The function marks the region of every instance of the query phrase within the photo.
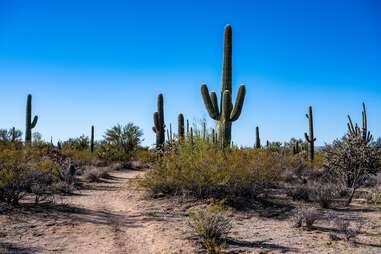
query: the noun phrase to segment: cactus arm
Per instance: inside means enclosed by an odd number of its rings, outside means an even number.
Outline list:
[[[229,91],[227,90],[225,90],[223,94],[222,101],[221,115],[222,119],[229,119],[228,116],[230,116],[231,110],[231,102],[230,104],[231,99],[231,95]]]
[[[231,111],[230,120],[232,121],[236,121],[239,117],[242,111],[244,100],[246,92],[245,86],[243,85],[241,85],[238,91],[236,100],[235,105],[232,112]]]
[[[210,94],[209,96],[209,91],[206,85],[204,83],[201,87],[201,92],[204,103],[210,117],[215,120],[218,120],[218,113],[216,112],[211,99]]]
[[[217,117],[218,118],[219,116],[219,108],[218,103],[217,96],[215,92],[210,92],[210,97],[215,113],[216,111]]]
[[[38,116],[35,116],[32,122],[30,127],[33,129],[33,127],[34,129],[36,125],[38,120]]]
[[[347,114],[348,122],[347,124],[349,132],[352,134],[356,133],[355,132],[355,130],[353,124],[353,123],[350,116],[348,115]]]
[[[304,133],[306,141],[309,143],[311,143],[311,139],[309,137],[307,133]]]
[[[154,125],[153,130],[156,134],[159,130],[160,132],[160,126],[159,117],[159,113],[157,112],[156,111],[153,115]]]

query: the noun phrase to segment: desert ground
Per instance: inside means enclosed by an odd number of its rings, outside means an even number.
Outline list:
[[[56,198],[55,203],[47,202],[37,206],[24,206],[17,208],[2,207],[0,218],[0,253],[151,253],[204,253],[193,234],[189,222],[187,210],[192,207],[201,207],[206,205],[207,201],[196,201],[186,197],[177,198],[153,197],[149,196],[146,191],[137,187],[135,181],[145,174],[146,169],[134,170],[123,169],[110,172],[110,176],[99,183],[85,183],[72,195]],[[319,220],[310,231],[293,227],[292,216],[298,204],[285,197],[275,195],[271,198],[250,204],[251,208],[238,211],[228,207],[224,213],[233,221],[233,228],[226,242],[223,253],[381,253],[381,213],[380,208],[365,205],[358,200],[348,209],[335,209],[336,214],[355,223],[361,221],[361,233],[351,242],[343,240],[334,225],[325,220],[323,216],[329,216],[329,210],[322,210],[323,218]]]

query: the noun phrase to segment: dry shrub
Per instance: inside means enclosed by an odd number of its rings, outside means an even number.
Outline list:
[[[203,246],[207,251],[209,253],[219,253],[224,245],[224,241],[229,233],[232,227],[231,222],[228,218],[224,217],[221,212],[211,212],[207,210],[199,210],[194,212],[190,212],[190,217],[191,219],[190,224],[194,232],[199,238]]]
[[[29,195],[33,195],[37,204],[41,198],[51,197],[54,193],[53,185],[60,181],[59,174],[58,165],[54,162],[43,155],[47,152],[40,148],[39,149],[33,148],[21,149],[12,147],[10,146],[0,151],[0,201],[13,205],[18,205],[21,199]]]
[[[310,198],[313,202],[318,202],[321,207],[324,208],[330,208],[334,200],[338,195],[338,187],[335,185],[331,183],[327,182],[315,182],[310,185],[309,191],[310,190],[309,194]]]
[[[84,176],[85,179],[90,182],[100,182],[102,178],[105,179],[105,178],[109,178],[110,175],[109,174],[107,168],[102,168],[92,167],[85,171]]]
[[[322,217],[321,216],[320,212],[313,208],[306,208],[305,207],[298,209],[298,210],[294,216],[294,227],[302,227],[303,225],[304,224],[307,230],[311,230],[313,228],[313,224],[318,220]]]
[[[281,154],[277,152],[265,150],[221,150],[205,142],[194,140],[194,143],[183,142],[178,146],[175,152],[162,155],[152,166],[149,172],[148,171],[141,183],[145,187],[155,193],[161,193],[174,195],[187,194],[200,198],[217,198],[221,199],[225,198],[229,201],[233,201],[237,198],[251,198],[257,195],[258,191],[267,185],[275,183],[280,180],[280,177],[283,166],[283,158]]]
[[[343,235],[345,240],[347,241],[351,241],[359,235],[364,224],[364,222],[362,219],[358,219],[354,222],[348,219],[343,218],[339,217],[335,214],[330,214],[329,218],[331,222],[332,223],[336,226],[338,233],[342,234]],[[337,235],[333,235],[333,238],[339,240],[343,239]]]
[[[334,141],[333,145],[327,146],[324,151],[325,155],[325,167],[333,182],[350,190],[350,194],[346,203],[348,206],[351,202],[356,190],[363,185],[370,176],[376,174],[379,166],[379,152],[375,146],[371,143],[363,140],[362,135],[348,135],[339,140]]]

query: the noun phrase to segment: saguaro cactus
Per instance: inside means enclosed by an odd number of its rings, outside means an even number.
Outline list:
[[[207,122],[203,121],[203,129],[202,136],[204,142],[206,139],[206,123]]]
[[[94,151],[94,127],[92,124],[91,129],[91,137],[90,150],[92,154]]]
[[[256,149],[262,148],[261,147],[261,145],[259,132],[259,128],[257,125],[256,130],[256,141],[255,145]]]
[[[218,128],[219,140],[224,147],[228,147],[231,142],[231,128],[232,122],[237,120],[241,113],[245,96],[245,86],[241,85],[239,88],[235,105],[233,106],[231,95],[232,97],[232,29],[230,25],[225,26],[224,41],[223,67],[222,78],[221,96],[220,109],[217,100],[217,96],[215,92],[209,93],[208,87],[204,83],[201,87],[201,92],[204,103],[210,117],[218,123]]]
[[[32,141],[32,129],[35,128],[36,125],[38,120],[38,116],[34,116],[33,121],[32,120],[32,95],[29,94],[27,97],[26,114],[26,121],[25,140],[25,144],[30,145]]]
[[[293,146],[293,153],[294,155],[299,153],[300,152],[299,141],[300,140],[296,140],[294,145]]]
[[[191,144],[193,145],[193,129],[194,128],[190,127],[190,135],[189,139]]]
[[[179,140],[183,140],[184,138],[185,133],[183,132],[185,132],[184,125],[184,117],[182,113],[181,112],[178,116],[178,138]]]
[[[159,94],[157,100],[157,112],[153,113],[154,127],[152,128],[156,135],[156,147],[159,148],[164,144],[165,140],[165,130],[164,115],[163,96],[162,94]]]
[[[314,136],[313,122],[313,118],[312,107],[310,106],[309,105],[308,112],[306,115],[306,116],[308,120],[309,130],[309,134],[305,133],[305,138],[309,146],[308,153],[309,151],[309,158],[312,162],[314,159],[314,143],[316,140],[316,138]]]

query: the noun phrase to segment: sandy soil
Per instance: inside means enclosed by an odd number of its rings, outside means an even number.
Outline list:
[[[158,253],[162,254],[177,253],[203,253],[197,240],[191,235],[188,223],[187,210],[192,207],[205,206],[205,203],[192,201],[188,199],[168,199],[163,197],[154,199],[146,196],[144,191],[136,188],[132,180],[143,175],[144,171],[114,171],[108,180],[101,183],[87,185],[75,195],[56,200],[55,204],[40,206],[29,206],[8,211],[0,211],[0,253],[126,253],[141,254]],[[320,254],[331,253],[381,253],[381,207],[372,207],[356,202],[350,209],[322,210],[323,218],[333,211],[338,216],[356,222],[363,221],[361,233],[351,242],[331,238],[331,234],[343,237],[337,230],[336,226],[324,219],[319,220],[311,231],[293,227],[292,215],[299,204],[285,197],[281,197],[263,202],[254,203],[250,209],[239,211],[229,208],[226,212],[233,222],[233,228],[228,240],[224,253],[316,253]]]
[[[55,205],[51,205],[19,209],[0,215],[0,253],[134,253],[138,254],[155,253],[196,253],[190,237],[183,231],[186,227],[186,221],[180,216],[166,216],[167,212],[159,207],[152,207],[149,200],[144,197],[144,192],[138,190],[130,183],[131,179],[141,176],[142,171],[116,171],[111,173],[111,178],[102,183],[89,185],[87,190],[82,190],[76,195],[57,200]]]

